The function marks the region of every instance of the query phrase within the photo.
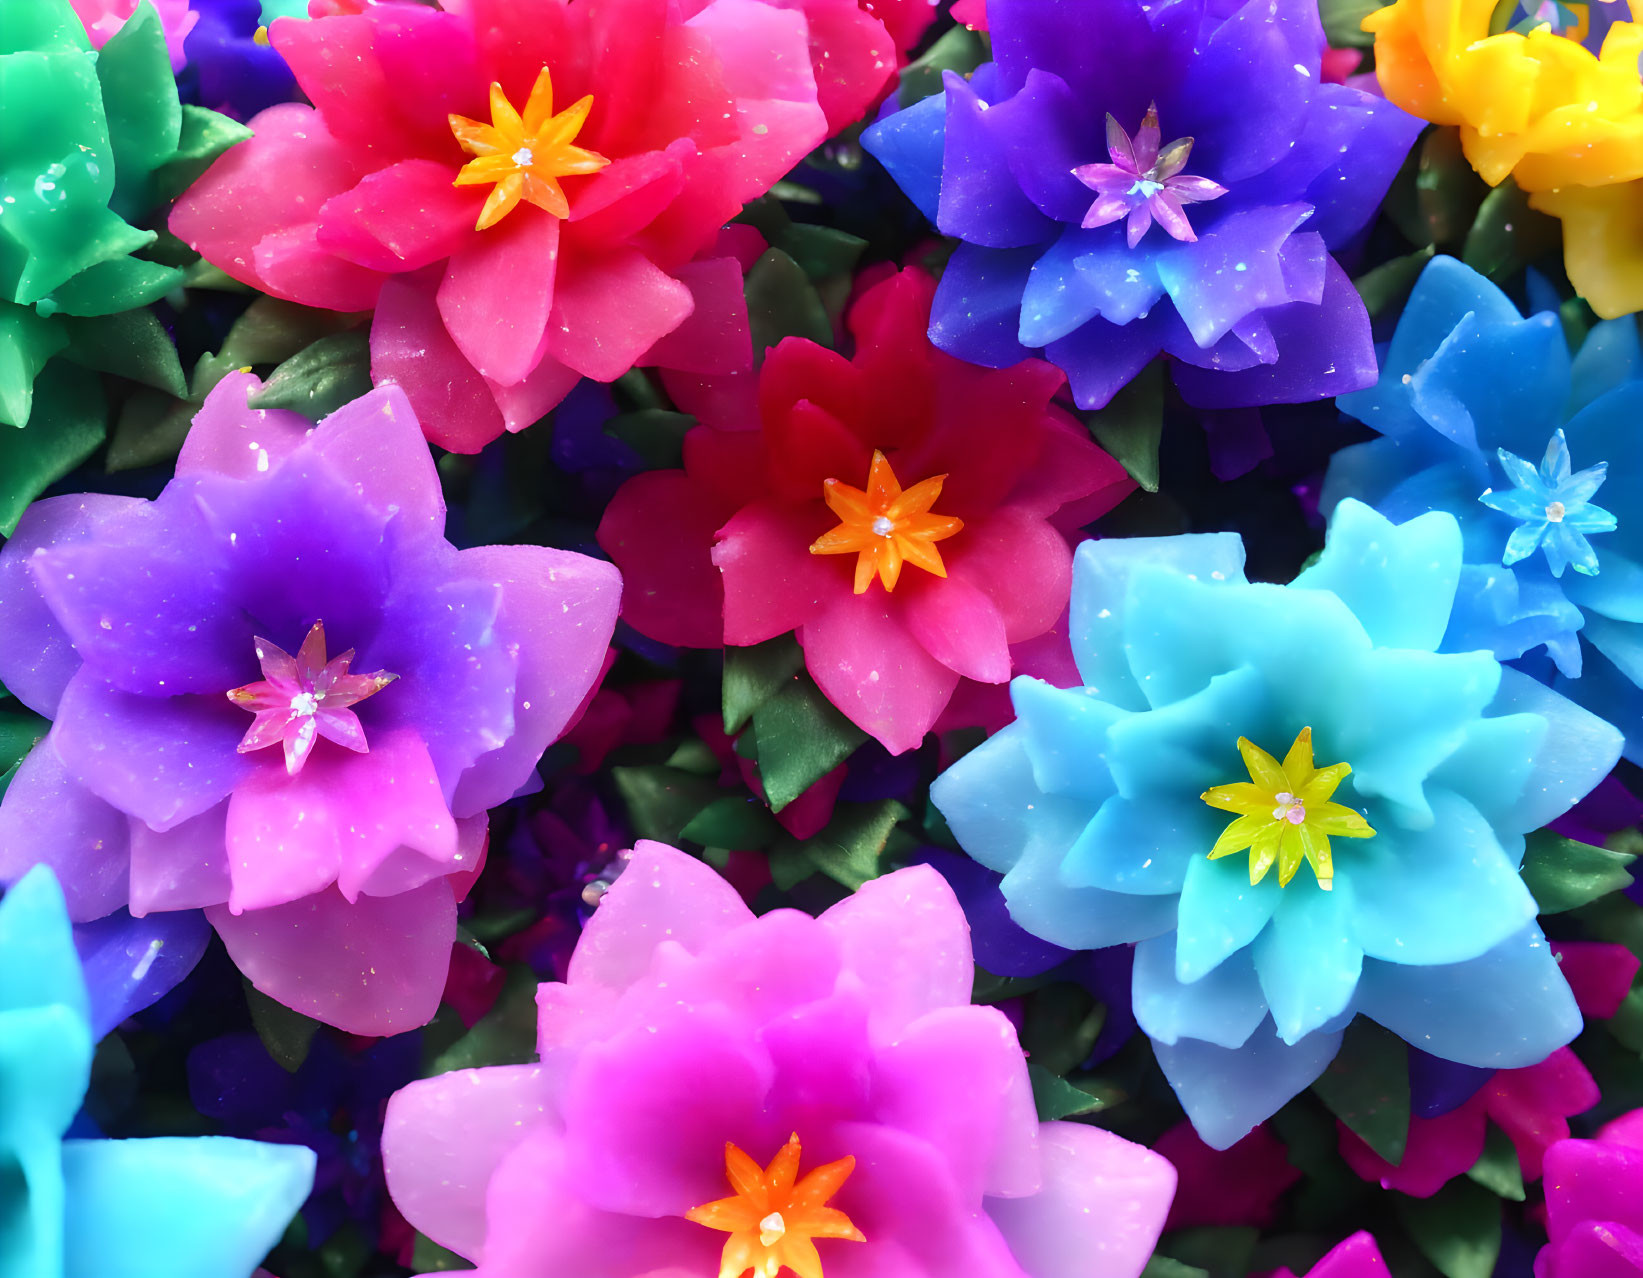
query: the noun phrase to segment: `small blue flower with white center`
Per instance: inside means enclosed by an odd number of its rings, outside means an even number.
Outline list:
[[[1514,485],[1509,491],[1486,490],[1478,499],[1485,505],[1522,522],[1509,536],[1501,562],[1508,566],[1530,557],[1537,549],[1543,550],[1553,576],[1561,577],[1567,567],[1594,577],[1599,571],[1598,557],[1585,534],[1614,531],[1619,524],[1614,514],[1590,501],[1607,477],[1607,462],[1574,473],[1564,432],[1561,428],[1553,434],[1539,468],[1503,448],[1498,450],[1499,462]]]

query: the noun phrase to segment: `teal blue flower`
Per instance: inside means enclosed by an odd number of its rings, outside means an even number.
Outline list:
[[[1502,562],[1510,566],[1542,549],[1553,576],[1560,577],[1569,565],[1589,576],[1599,572],[1598,556],[1584,534],[1612,531],[1618,526],[1616,515],[1590,501],[1607,477],[1607,462],[1573,473],[1564,430],[1554,432],[1539,468],[1501,447],[1497,454],[1502,467],[1515,486],[1507,491],[1488,490],[1478,498],[1483,504],[1521,521],[1509,537]]]
[[[0,901],[0,1274],[20,1278],[247,1278],[279,1237],[312,1185],[315,1161],[310,1149],[212,1137],[129,1140],[63,1140],[88,1085],[94,1046],[87,995],[61,890],[48,868],[39,867],[24,877]]]
[[[1231,534],[1087,542],[1075,561],[1070,636],[1084,686],[1062,690],[1028,677],[1011,684],[1017,720],[939,777],[931,795],[967,853],[1004,876],[1001,886],[1013,920],[1040,938],[1074,950],[1134,943],[1133,1011],[1200,1134],[1217,1148],[1232,1144],[1325,1070],[1353,1016],[1366,1015],[1433,1055],[1484,1068],[1533,1065],[1580,1030],[1580,1015],[1536,921],[1536,906],[1519,873],[1526,835],[1558,817],[1606,776],[1621,752],[1618,731],[1485,651],[1441,653],[1464,560],[1461,529],[1450,515],[1434,512],[1399,525],[1351,500],[1337,507],[1324,554],[1289,587],[1246,582],[1241,542]]]

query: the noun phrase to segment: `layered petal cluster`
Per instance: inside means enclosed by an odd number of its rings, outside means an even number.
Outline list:
[[[1010,913],[1028,930],[1071,949],[1134,943],[1133,1010],[1201,1137],[1226,1148],[1316,1078],[1335,1055],[1346,1023],[1363,1013],[1433,1055],[1478,1067],[1519,1068],[1539,1062],[1579,1031],[1580,1012],[1535,921],[1536,905],[1518,873],[1526,834],[1557,817],[1600,781],[1620,755],[1620,735],[1611,726],[1483,651],[1440,654],[1463,562],[1460,528],[1441,512],[1396,525],[1357,502],[1338,506],[1322,557],[1287,587],[1245,582],[1241,543],[1231,533],[1091,543],[1079,549],[1072,595],[1071,638],[1084,686],[1063,690],[1023,677],[1011,686],[1018,720],[938,777],[931,796],[970,855],[1001,872]],[[1246,772],[1240,737],[1275,756],[1308,735],[1318,765],[1348,765],[1329,801],[1360,813],[1373,835],[1335,840],[1330,877],[1303,866],[1285,886],[1252,854],[1210,857],[1231,816],[1205,800]],[[1281,848],[1317,816],[1294,794],[1269,814]]]
[[[95,1043],[88,1000],[62,892],[50,871],[41,866],[12,886],[0,904],[0,1164],[6,1167],[6,1229],[0,1232],[0,1272],[32,1278],[249,1278],[308,1194],[315,1175],[315,1156],[304,1148],[217,1137],[121,1140],[64,1139],[88,1087]]]
[[[1643,53],[1643,7],[1634,0],[1600,0],[1577,8],[1512,5],[1509,16],[1519,19],[1507,29],[1497,29],[1501,7],[1490,0],[1399,0],[1365,17],[1363,28],[1375,34],[1375,71],[1388,99],[1423,119],[1458,127],[1467,160],[1491,186],[1511,177],[1530,194],[1531,205],[1563,220],[1565,265],[1571,282],[1601,317],[1615,318],[1643,307],[1643,89],[1638,62]]]
[[[113,6],[121,13],[113,28],[96,27],[91,40],[69,0],[32,0],[8,7],[0,33],[0,69],[6,96],[5,141],[0,153],[0,369],[0,426],[25,426],[31,418],[37,378],[56,429],[85,412],[85,376],[45,367],[56,355],[121,373],[143,362],[130,354],[152,332],[167,342],[157,323],[134,313],[181,283],[183,271],[144,255],[158,235],[145,227],[153,208],[175,190],[173,180],[196,158],[201,163],[244,132],[213,113],[180,105],[166,50],[167,34],[152,4]]]
[[[1523,667],[1623,729],[1629,758],[1643,758],[1643,616],[1637,602],[1643,575],[1643,522],[1631,517],[1629,497],[1643,489],[1643,351],[1631,319],[1600,323],[1572,358],[1556,313],[1545,310],[1526,319],[1498,288],[1455,259],[1440,256],[1424,270],[1399,322],[1376,386],[1341,398],[1339,407],[1383,436],[1334,455],[1321,496],[1325,512],[1348,497],[1366,502],[1397,522],[1437,509],[1452,515],[1461,526],[1465,558],[1443,651],[1490,650],[1503,661],[1527,657]]]
[[[783,1264],[805,1278],[1136,1278],[1163,1224],[1176,1176],[1164,1159],[1091,1125],[1037,1121],[1024,1057],[1011,1024],[999,1010],[968,1005],[973,969],[964,915],[940,876],[922,865],[875,880],[816,919],[786,908],[756,918],[730,885],[688,855],[643,841],[583,932],[565,983],[539,987],[538,1064],[453,1072],[409,1085],[390,1101],[383,1143],[389,1189],[401,1213],[422,1233],[473,1261],[481,1278],[574,1273],[580,1278],[773,1273]]]
[[[1539,1064],[1521,1069],[1497,1071],[1470,1099],[1444,1114],[1411,1117],[1404,1156],[1397,1165],[1389,1164],[1344,1124],[1337,1124],[1341,1155],[1361,1178],[1410,1196],[1431,1197],[1453,1178],[1465,1174],[1483,1154],[1489,1123],[1497,1125],[1512,1141],[1524,1180],[1539,1180],[1547,1148],[1569,1136],[1569,1118],[1590,1109],[1601,1098],[1595,1081],[1570,1049],[1560,1048]]]
[[[1643,1273],[1643,1111],[1632,1111],[1601,1128],[1594,1140],[1563,1140],[1547,1151],[1545,1163],[1547,1245],[1535,1259],[1535,1278],[1632,1278]]]
[[[472,452],[504,430],[526,427],[561,399],[581,375],[610,382],[640,361],[714,373],[746,367],[749,357],[740,270],[731,258],[710,256],[720,228],[826,136],[828,127],[811,64],[807,10],[744,0],[688,5],[648,0],[477,0],[443,9],[392,0],[351,13],[274,21],[270,37],[312,105],[278,104],[255,117],[252,141],[225,156],[179,201],[171,229],[224,271],[274,296],[339,311],[374,310],[372,376],[402,386],[436,444]],[[606,162],[560,171],[563,203],[552,210],[528,199],[493,217],[485,212],[491,192],[540,184],[542,158],[569,141]],[[532,141],[499,152],[467,129],[471,121],[529,126]],[[537,134],[550,113],[536,87],[546,76],[555,106],[580,112],[565,139]],[[488,181],[455,186],[459,173],[480,161]]]
[[[926,338],[934,281],[910,268],[864,291],[848,316],[856,350],[851,358],[793,337],[770,350],[759,374],[756,417],[693,429],[684,442],[685,470],[648,472],[629,480],[613,499],[599,528],[599,540],[630,582],[624,619],[654,639],[687,646],[751,645],[796,630],[810,672],[832,703],[895,753],[917,746],[964,678],[999,685],[1011,675],[1010,646],[1046,633],[1062,614],[1069,586],[1072,552],[1063,532],[1104,512],[1134,488],[1126,474],[1052,398],[1062,383],[1061,373],[1038,360],[1000,371],[973,368],[934,349]]]
[[[378,389],[314,426],[297,414],[248,410],[256,378],[233,373],[213,391],[185,443],[175,477],[155,501],[92,494],[37,502],[0,555],[0,682],[54,724],[22,765],[0,804],[0,879],[13,880],[38,861],[57,870],[76,920],[203,907],[241,970],[264,992],[307,1014],[357,1033],[386,1034],[423,1024],[436,1009],[455,932],[455,905],[478,871],[486,843],[486,813],[533,779],[535,763],[583,703],[599,673],[618,609],[619,579],[609,564],[541,547],[488,546],[459,551],[446,541],[439,481],[415,417],[397,388]],[[330,662],[303,644],[313,634],[330,643]],[[290,694],[283,711],[264,704],[283,685]],[[360,675],[334,676],[347,655]],[[349,706],[328,705],[340,687]]]
[[[987,12],[995,57],[967,79],[948,72],[945,91],[878,123],[864,134],[864,143],[940,231],[959,240],[936,295],[930,336],[943,350],[997,368],[1039,351],[1066,371],[1079,405],[1098,408],[1160,352],[1169,354],[1176,383],[1190,402],[1211,408],[1312,400],[1370,384],[1376,369],[1367,313],[1334,256],[1369,221],[1419,129],[1419,122],[1376,96],[1320,80],[1322,35],[1316,6],[1304,0],[1257,0],[1229,9],[1194,0],[992,0]]]

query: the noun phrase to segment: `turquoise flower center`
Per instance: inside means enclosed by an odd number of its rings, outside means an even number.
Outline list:
[[[1499,463],[1513,487],[1505,490],[1487,489],[1478,501],[1518,521],[1505,546],[1501,562],[1511,566],[1541,549],[1554,576],[1561,577],[1568,566],[1586,575],[1598,575],[1598,558],[1586,535],[1616,529],[1616,515],[1590,501],[1606,479],[1606,461],[1574,473],[1564,432],[1561,428],[1551,438],[1538,468],[1504,449],[1498,450]]]

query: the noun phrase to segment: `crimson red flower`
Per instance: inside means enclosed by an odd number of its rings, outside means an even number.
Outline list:
[[[741,274],[732,258],[708,257],[721,226],[827,136],[828,123],[811,64],[810,7],[829,13],[838,0],[812,0],[794,9],[751,0],[447,0],[445,9],[395,1],[305,21],[279,19],[270,34],[313,106],[282,103],[254,117],[254,138],[225,154],[178,203],[171,229],[227,273],[277,297],[339,311],[376,310],[372,331],[373,377],[402,385],[435,443],[465,452],[537,419],[583,375],[608,382],[642,361],[713,374],[749,366]],[[826,47],[827,103],[868,102],[895,61],[883,28],[850,3],[845,45]],[[848,56],[859,44],[883,45],[886,56]]]
[[[636,475],[616,493],[599,528],[599,542],[625,573],[625,620],[650,637],[682,646],[750,645],[796,630],[811,674],[834,705],[895,753],[916,747],[964,678],[998,685],[1011,677],[1010,646],[1045,634],[1061,616],[1070,586],[1071,548],[1066,533],[1109,509],[1134,487],[1126,474],[1069,415],[1050,402],[1064,381],[1059,369],[1034,359],[1000,371],[968,365],[937,351],[926,338],[934,281],[908,269],[862,292],[848,318],[856,349],[852,358],[791,337],[770,351],[758,377],[756,418],[698,426],[685,438],[684,469]]]

